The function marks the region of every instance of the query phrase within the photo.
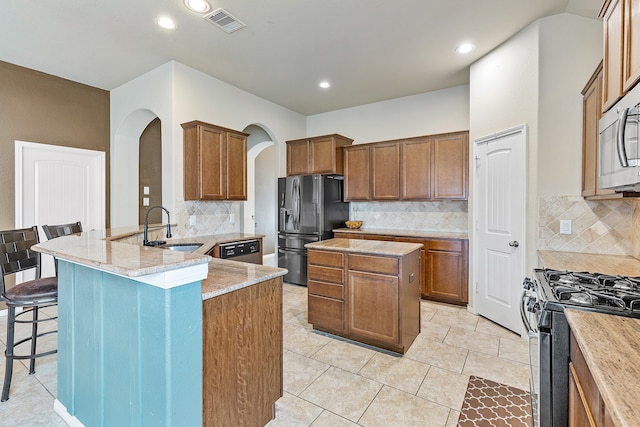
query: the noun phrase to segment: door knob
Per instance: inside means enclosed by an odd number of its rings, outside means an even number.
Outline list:
[[[517,248],[518,246],[519,248],[519,242],[514,240],[515,241],[509,242],[509,246]]]

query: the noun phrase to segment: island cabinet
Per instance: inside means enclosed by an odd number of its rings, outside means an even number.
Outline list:
[[[606,0],[600,13],[603,22],[604,38],[604,49],[603,56],[604,60],[603,105],[603,111],[608,111],[627,91],[631,90],[640,79],[640,42],[638,36],[640,32],[640,0]]]
[[[570,338],[569,390],[569,427],[581,427],[585,426],[596,427],[614,427],[615,425],[609,413],[598,388],[581,351],[572,332]]]
[[[345,148],[345,200],[354,201],[442,200],[466,200],[468,196],[468,131],[357,145]]]
[[[218,126],[198,121],[183,123],[184,177],[184,200],[247,200],[247,134]]]
[[[343,163],[344,159],[343,148],[351,144],[353,140],[337,134],[333,134],[310,138],[288,141],[286,142],[287,156],[287,176],[296,175],[321,174],[343,174],[344,168]]]
[[[366,253],[366,245],[358,249],[358,245],[349,244],[349,251],[315,249],[308,246],[308,269],[309,273],[308,292],[308,319],[315,329],[327,332],[400,353],[404,354],[420,331],[420,272],[418,246],[412,244],[411,252],[398,255],[385,255]],[[342,241],[349,242],[345,239],[333,239],[324,242]],[[357,240],[365,245],[372,242]],[[377,242],[376,245],[383,245],[388,243]]]

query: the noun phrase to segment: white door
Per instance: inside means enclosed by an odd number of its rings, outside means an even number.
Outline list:
[[[527,125],[475,140],[474,223],[475,228],[474,251],[475,305],[477,313],[519,334],[523,334],[523,327],[519,312],[519,307],[522,290],[522,281],[525,276],[525,260],[527,160]]]
[[[16,228],[47,224],[60,224],[81,221],[84,230],[105,229],[105,152],[80,149],[43,144],[15,141],[15,190]],[[43,256],[42,277],[54,275],[53,260],[48,256]],[[47,240],[40,228],[40,241]]]

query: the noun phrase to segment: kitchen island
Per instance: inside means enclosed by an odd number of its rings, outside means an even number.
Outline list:
[[[420,331],[420,244],[366,240],[344,239],[330,239],[305,245],[308,250],[308,320],[315,329],[404,354]]]
[[[286,270],[217,259],[204,255],[172,251],[123,243],[110,232],[94,231],[57,238],[34,246],[35,250],[57,257],[59,261],[58,354],[58,390],[54,408],[69,425],[148,425],[159,426],[182,425],[239,425],[262,426],[275,416],[275,402],[282,394],[282,278]]]

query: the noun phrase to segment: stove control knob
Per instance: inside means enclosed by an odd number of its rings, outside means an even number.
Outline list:
[[[532,313],[535,313],[539,308],[539,304],[537,303],[537,299],[530,296],[527,302],[527,310]]]
[[[529,290],[530,290],[534,287],[533,286],[531,279],[527,277],[526,276],[523,282],[523,285],[524,289]]]

